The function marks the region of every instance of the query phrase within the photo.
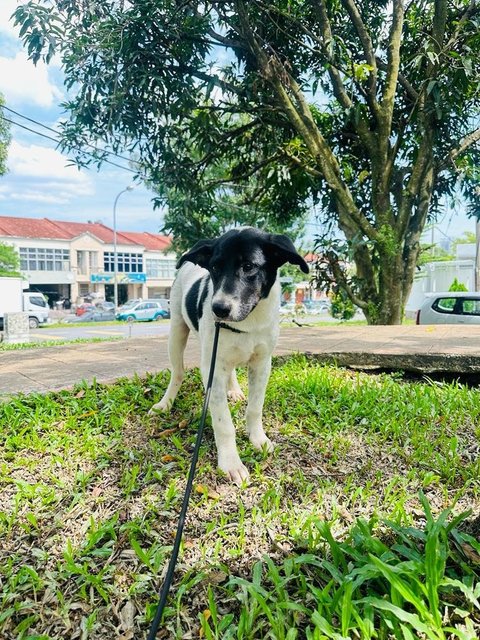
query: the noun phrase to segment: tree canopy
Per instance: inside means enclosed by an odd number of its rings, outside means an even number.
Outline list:
[[[9,125],[3,117],[3,112],[2,107],[4,104],[4,100],[2,95],[0,93],[0,176],[7,172],[7,162],[8,148],[11,139],[10,134],[10,129]]]
[[[445,198],[464,197],[472,214],[478,215],[480,21],[478,0],[362,0],[246,0],[211,2],[148,0],[79,2],[74,0],[32,0],[15,11],[28,52],[34,61],[60,54],[68,85],[75,94],[66,104],[69,117],[62,130],[66,148],[129,150],[138,162],[139,170],[158,188],[160,198],[172,203],[171,229],[192,223],[195,235],[218,218],[218,199],[254,213],[262,221],[288,225],[314,202],[321,217],[342,231],[346,242],[322,243],[318,276],[342,288],[372,323],[399,323],[413,282],[424,224],[438,213]],[[92,163],[91,156],[78,154],[78,162]],[[355,273],[344,267],[348,260],[355,262]]]
[[[14,247],[0,241],[0,276],[7,276],[11,277],[15,276],[19,276],[20,261],[18,253]]]

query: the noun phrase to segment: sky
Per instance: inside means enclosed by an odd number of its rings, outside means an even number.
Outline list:
[[[58,150],[55,142],[25,130],[18,126],[11,125],[12,141],[8,150],[8,173],[0,178],[0,215],[27,217],[47,217],[52,219],[83,222],[89,220],[100,221],[109,226],[113,226],[113,205],[117,194],[132,183],[133,173],[105,164],[102,168],[80,169],[69,165],[69,158]],[[40,62],[35,66],[28,59],[13,24],[9,19],[17,5],[17,0],[0,0],[0,92],[4,96],[6,106],[20,114],[55,129],[59,119],[66,116],[60,105],[66,96],[61,69],[54,63],[47,66]],[[153,193],[140,185],[120,196],[116,209],[118,230],[159,232],[163,220],[161,211],[153,209],[152,201]],[[5,116],[30,128],[50,136],[55,136],[52,132],[45,129],[5,110]],[[116,164],[128,164],[115,159]]]
[[[109,226],[113,225],[113,205],[117,194],[132,183],[133,173],[105,164],[99,169],[80,169],[70,165],[68,155],[63,155],[56,147],[56,143],[12,124],[11,128],[12,140],[8,153],[8,173],[0,178],[0,215],[28,217],[47,217],[53,219],[80,222],[90,220],[100,221]],[[17,5],[17,0],[0,0],[0,91],[6,100],[6,106],[20,114],[54,129],[59,121],[65,114],[60,105],[66,97],[61,68],[54,61],[48,66],[40,62],[35,66],[28,59],[13,23],[9,19]],[[159,232],[162,224],[162,212],[153,208],[152,193],[140,185],[120,196],[116,209],[118,230]],[[475,223],[462,214],[448,212],[439,223],[433,237],[438,242],[443,237],[455,238],[462,235],[464,231],[475,231]],[[55,134],[6,110],[4,115],[23,125],[50,136]],[[310,241],[318,228],[313,218],[306,227]]]

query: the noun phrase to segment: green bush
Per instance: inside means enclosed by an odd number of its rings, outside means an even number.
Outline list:
[[[347,296],[345,292],[341,291],[332,295],[331,301],[332,303],[330,312],[332,316],[337,319],[345,321],[350,319],[354,316],[356,311],[355,307],[351,301]]]
[[[450,293],[451,292],[466,292],[469,290],[468,289],[464,284],[459,282],[457,278],[455,278],[449,288]]]

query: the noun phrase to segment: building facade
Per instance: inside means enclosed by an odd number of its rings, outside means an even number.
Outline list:
[[[56,221],[45,218],[39,219],[0,216],[0,241],[15,247],[19,254],[21,274],[28,281],[30,289],[40,291],[46,295],[51,306],[60,300],[68,299],[75,305],[87,298],[102,300],[113,300],[114,294],[115,260],[114,233],[112,229],[100,223],[83,223]],[[117,277],[119,304],[131,298],[169,298],[175,274],[176,257],[170,250],[170,239],[164,235],[149,233],[117,232]]]

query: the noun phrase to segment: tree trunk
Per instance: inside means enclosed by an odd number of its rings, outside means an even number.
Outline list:
[[[369,325],[396,325],[402,323],[404,310],[403,299],[403,294],[401,284],[401,274],[397,274],[397,278],[388,278],[391,282],[390,286],[385,286],[378,292],[376,300],[371,302],[363,311]]]

